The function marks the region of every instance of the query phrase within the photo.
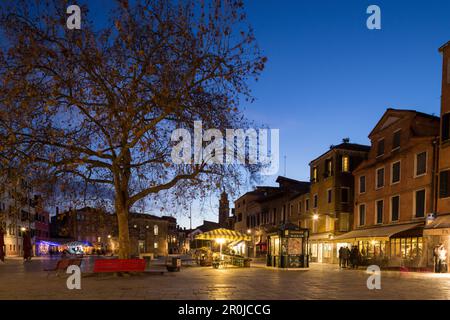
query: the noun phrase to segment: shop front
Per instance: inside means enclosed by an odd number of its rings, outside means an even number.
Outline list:
[[[358,229],[336,237],[335,242],[342,247],[345,243],[350,248],[356,246],[361,257],[360,262],[363,265],[369,265],[374,264],[383,267],[399,267],[422,268],[427,267],[426,256],[427,254],[424,242],[423,231],[424,226],[423,223],[415,223],[411,224],[405,224],[376,227],[364,229]]]
[[[427,253],[427,265],[436,272],[448,272],[448,266],[450,262],[449,258],[450,246],[450,214],[446,215],[440,215],[424,227],[424,236],[426,243]]]
[[[310,236],[309,241],[310,247],[309,254],[311,262],[324,263],[335,263],[334,253],[336,252],[335,247],[333,240],[333,233],[324,233],[322,234],[315,234]]]

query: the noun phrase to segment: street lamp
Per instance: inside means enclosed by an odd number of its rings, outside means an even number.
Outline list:
[[[220,249],[220,257],[222,261],[222,244],[225,243],[225,239],[221,238],[216,239],[216,242],[219,243]]]
[[[319,215],[318,214],[314,214],[313,216],[313,220],[318,220],[319,219]]]

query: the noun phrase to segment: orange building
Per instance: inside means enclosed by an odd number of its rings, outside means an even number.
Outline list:
[[[442,90],[441,101],[441,135],[440,146],[439,169],[439,194],[437,204],[437,210],[439,214],[450,214],[450,187],[449,189],[450,181],[450,42],[448,42],[438,50],[443,54]]]
[[[346,242],[350,245],[357,245],[364,259],[368,263],[383,266],[408,266],[419,267],[426,266],[426,252],[423,237],[423,231],[428,214],[435,211],[435,178],[440,118],[434,116],[411,110],[388,109],[372,131],[369,136],[372,146],[367,160],[362,163],[354,172],[355,180],[355,200],[354,231],[338,237],[334,240],[342,243]]]
[[[438,245],[443,244],[447,251],[450,252],[450,42],[448,42],[439,49],[443,59],[441,101],[441,114],[439,154],[437,177],[438,183],[436,187],[436,216],[426,225],[424,234],[427,238],[428,248],[431,253]],[[430,253],[428,264],[433,264],[433,258]],[[450,262],[447,255],[447,265]]]

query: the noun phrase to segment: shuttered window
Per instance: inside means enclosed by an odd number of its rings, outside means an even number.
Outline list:
[[[450,197],[450,191],[449,187],[450,179],[450,170],[445,170],[447,171],[442,171],[440,174],[440,188],[439,192],[440,198],[445,198]]]

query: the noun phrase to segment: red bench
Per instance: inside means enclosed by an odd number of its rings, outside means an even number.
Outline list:
[[[93,273],[103,273],[124,272],[144,272],[146,264],[144,259],[99,259],[95,260]]]

